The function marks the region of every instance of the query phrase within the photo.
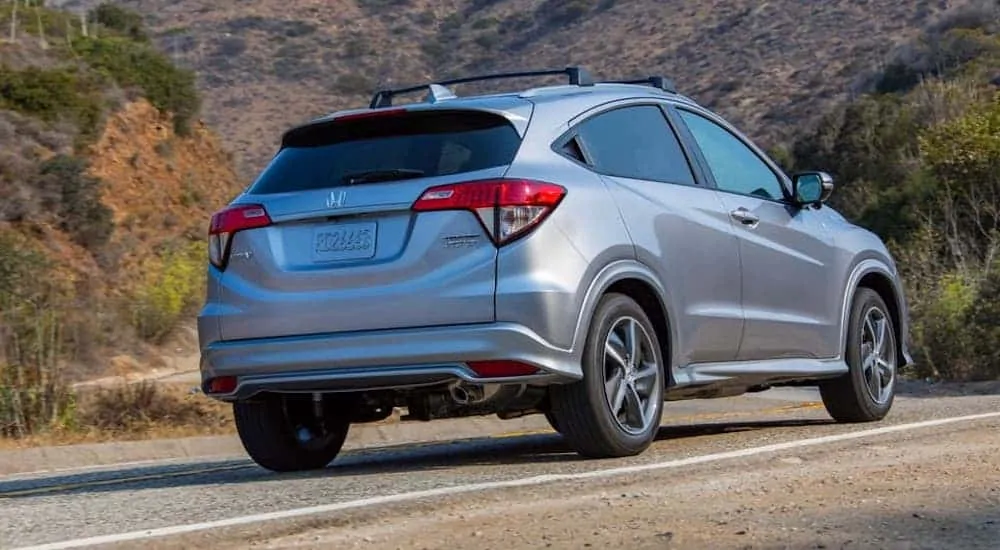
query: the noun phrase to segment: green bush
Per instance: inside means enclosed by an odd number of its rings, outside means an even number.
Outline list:
[[[96,82],[75,70],[66,68],[46,69],[31,67],[20,70],[16,70],[0,65],[0,107],[32,115],[49,122],[64,120],[74,123],[83,137],[91,139],[96,137],[103,110]]]
[[[203,242],[196,241],[173,245],[165,250],[140,285],[133,299],[131,315],[133,325],[140,337],[155,343],[160,343],[171,334],[185,316],[192,314],[203,297],[204,289],[204,266],[207,260],[207,252]]]
[[[148,42],[148,37],[145,31],[142,16],[138,13],[109,2],[103,2],[90,12],[91,19],[105,28],[116,32],[132,40],[139,42]]]
[[[536,13],[539,19],[547,21],[551,24],[564,24],[577,20],[595,9],[596,5],[596,0],[544,0],[540,6],[536,9]]]
[[[4,229],[0,234],[0,437],[22,437],[56,427],[68,427],[73,421],[75,404],[72,394],[64,384],[60,369],[60,361],[63,350],[63,321],[61,313],[66,307],[65,297],[50,281],[51,266],[43,254],[32,247],[24,236]]]
[[[74,41],[74,49],[88,64],[121,86],[139,88],[154,106],[161,110],[173,114],[175,127],[178,134],[185,135],[189,133],[191,120],[200,110],[200,99],[196,89],[196,77],[192,71],[177,67],[165,56],[149,45],[118,37],[94,38],[83,37]]]
[[[40,166],[38,186],[55,192],[59,198],[57,209],[60,228],[68,233],[75,242],[93,251],[97,250],[108,242],[114,228],[111,210],[101,201],[101,188],[103,184],[100,180],[86,174],[88,164],[84,158],[62,155],[58,155],[46,161]]]
[[[1000,61],[1000,24],[995,23],[995,8],[992,18],[977,12],[941,25],[901,51],[877,79],[877,92],[860,96],[825,116],[814,130],[797,139],[782,164],[796,170],[819,169],[831,172],[839,185],[831,203],[852,220],[876,232],[890,244],[906,286],[918,375],[957,380],[1000,379],[1000,273],[1000,162],[1000,96],[990,82]]]

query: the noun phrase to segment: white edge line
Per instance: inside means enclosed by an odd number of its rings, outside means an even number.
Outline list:
[[[957,423],[1000,417],[1000,411],[895,425],[867,430],[824,436],[660,462],[566,474],[549,474],[511,480],[478,483],[373,497],[350,501],[235,517],[227,519],[76,539],[14,549],[19,550],[58,550],[186,534],[199,531],[322,514],[365,507],[405,502],[434,497],[457,495],[475,491],[532,486],[550,483],[613,477],[727,460],[870,437],[890,433],[908,431]]]

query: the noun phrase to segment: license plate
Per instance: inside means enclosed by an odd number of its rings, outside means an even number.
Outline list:
[[[372,258],[375,253],[377,222],[366,222],[322,227],[313,231],[312,257],[314,262],[330,262]]]

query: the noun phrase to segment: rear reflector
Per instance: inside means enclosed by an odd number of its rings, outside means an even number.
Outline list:
[[[209,231],[209,261],[219,269],[224,269],[228,261],[232,235],[239,231],[269,226],[272,222],[264,207],[257,204],[242,204],[228,207],[212,215]]]
[[[466,182],[428,188],[413,205],[412,209],[419,212],[449,210],[467,210],[475,213],[495,244],[503,245],[523,236],[539,225],[558,205],[566,194],[566,188],[556,184],[522,179],[498,179]]]
[[[497,378],[532,375],[540,371],[537,367],[516,361],[504,360],[496,360],[492,361],[474,361],[466,363],[479,377],[486,378]]]
[[[210,379],[207,385],[207,393],[212,394],[225,394],[233,392],[237,386],[237,378],[233,376],[224,376]]]

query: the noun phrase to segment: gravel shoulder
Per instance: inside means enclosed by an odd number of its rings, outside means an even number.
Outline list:
[[[322,548],[421,549],[473,544],[479,548],[816,548],[997,548],[1000,501],[996,452],[1000,447],[1000,396],[900,397],[886,421],[872,424],[835,424],[807,390],[749,397],[670,403],[656,444],[637,458],[598,461],[579,458],[539,415],[507,422],[489,418],[377,426],[354,433],[351,447],[325,471],[283,475],[260,470],[242,454],[229,458],[196,458],[55,472],[0,476],[0,547],[11,548],[83,538],[113,536],[121,548]],[[844,440],[857,432],[986,413],[987,418]],[[626,467],[614,477],[593,477],[596,471]],[[526,487],[522,481],[537,478],[562,480]],[[372,499],[392,499],[392,505],[361,506]],[[431,490],[435,496],[405,497]],[[806,448],[798,443],[807,439],[817,442]]]
[[[994,420],[918,433],[908,433],[885,440],[865,441],[700,468],[658,473],[609,483],[582,483],[454,498],[443,504],[384,509],[352,519],[349,527],[305,528],[303,532],[270,538],[265,535],[250,542],[257,548],[360,548],[380,550],[475,547],[480,550],[520,548],[624,548],[640,550],[674,548],[753,549],[787,548],[972,549],[997,548],[1000,543],[1000,465],[994,458],[1000,446],[1000,422]]]

